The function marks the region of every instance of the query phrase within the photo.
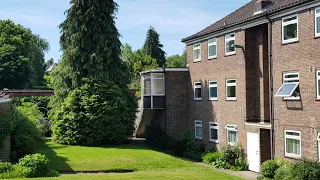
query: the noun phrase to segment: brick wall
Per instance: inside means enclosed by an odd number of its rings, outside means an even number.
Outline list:
[[[10,136],[8,136],[4,141],[4,145],[1,149],[0,147],[0,161],[10,161],[10,147],[11,143],[10,142]],[[0,100],[0,112],[3,113],[9,113],[11,110],[11,101],[9,100]]]
[[[201,62],[193,62],[193,46],[191,45],[187,46],[187,56],[191,79],[189,82],[190,89],[188,98],[189,100],[189,129],[194,131],[194,120],[201,120],[203,123],[203,138],[202,142],[208,147],[218,148],[222,145],[227,144],[227,133],[225,127],[228,124],[237,125],[239,142],[246,148],[246,133],[244,125],[244,121],[246,116],[246,87],[245,76],[246,78],[245,69],[245,55],[243,49],[236,49],[236,55],[226,56],[225,53],[225,43],[224,36],[219,36],[217,39],[217,58],[208,60],[208,46],[207,41],[201,42]],[[237,80],[237,101],[230,101],[226,100],[226,79],[231,78]],[[209,141],[209,122],[218,122],[219,130],[219,144],[216,144]],[[209,99],[208,82],[213,80],[217,80],[218,84],[218,101],[210,101]],[[198,81],[202,82],[202,101],[193,101],[193,84]],[[239,31],[235,33],[236,43],[245,47],[245,31]]]
[[[273,26],[273,46],[274,68],[274,90],[277,91],[280,87],[282,83],[282,78],[283,72],[299,72],[300,78],[301,101],[285,101],[281,98],[275,98],[275,121],[276,125],[275,129],[276,137],[276,156],[283,157],[285,154],[284,141],[284,130],[294,130],[301,131],[302,146],[302,157],[318,160],[317,139],[317,135],[320,131],[320,101],[316,101],[316,70],[320,68],[320,39],[315,38],[314,25],[315,18],[314,9],[304,11],[298,13],[299,22],[298,29],[299,41],[291,44],[282,44],[282,40],[281,36],[282,28],[281,18],[276,20]]]
[[[188,96],[190,89],[189,84],[190,86],[190,77],[189,72],[185,71],[178,72],[174,71],[165,71],[166,83],[166,107],[165,105],[166,111],[166,122],[167,134],[175,138],[180,138],[180,133],[188,128],[188,124],[189,114],[188,112],[189,108],[189,103]]]

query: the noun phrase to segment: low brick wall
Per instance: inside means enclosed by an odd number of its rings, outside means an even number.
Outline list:
[[[11,145],[10,141],[10,136],[8,136],[4,141],[4,146],[0,148],[0,161],[10,161],[10,151]],[[11,110],[11,100],[9,99],[0,99],[0,112],[3,113],[9,113]]]

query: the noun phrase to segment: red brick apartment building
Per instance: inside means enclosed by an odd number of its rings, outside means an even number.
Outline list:
[[[246,150],[250,170],[259,172],[261,163],[266,160],[276,157],[284,157],[290,159],[296,159],[307,158],[315,160],[320,160],[320,0],[253,0],[239,9],[201,31],[182,40],[187,45],[187,58],[188,68],[183,69],[173,68],[158,69],[141,73],[143,83],[141,121],[138,130],[143,137],[143,128],[146,124],[151,125],[158,125],[169,135],[177,138],[180,132],[187,129],[193,131],[195,138],[202,142],[208,147],[218,148],[227,144],[234,145],[238,143]]]

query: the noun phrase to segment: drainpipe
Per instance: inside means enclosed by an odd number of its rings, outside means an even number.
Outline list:
[[[275,156],[275,135],[274,128],[275,130],[274,115],[274,100],[273,77],[273,51],[272,44],[273,46],[272,37],[272,30],[273,20],[271,20],[267,15],[266,18],[267,19],[269,20],[268,27],[268,45],[269,51],[268,49],[269,59],[269,85],[270,91],[269,89],[270,99],[270,118],[271,128],[270,132],[271,146],[271,159],[274,160]]]

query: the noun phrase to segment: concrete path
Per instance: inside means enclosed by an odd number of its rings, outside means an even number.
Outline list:
[[[217,169],[209,165],[204,163],[197,162],[195,163],[201,166],[209,167],[219,172],[221,172],[232,175],[237,176],[243,178],[247,180],[257,180],[257,178],[259,175],[260,174],[249,171],[234,171],[226,169]]]

